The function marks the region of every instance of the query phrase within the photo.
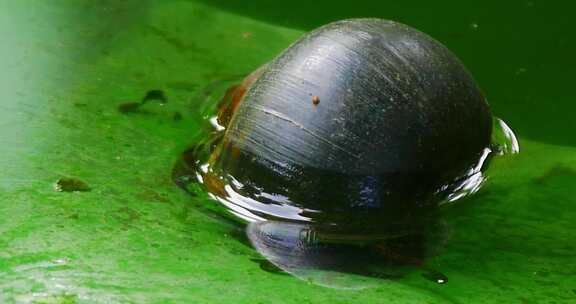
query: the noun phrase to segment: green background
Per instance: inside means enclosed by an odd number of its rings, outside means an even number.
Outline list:
[[[460,303],[576,303],[576,189],[576,118],[575,86],[576,54],[572,8],[559,1],[357,1],[338,3],[331,1],[250,1],[24,0],[20,1],[0,0],[0,303]],[[348,17],[381,17],[401,21],[432,35],[453,50],[465,63],[484,90],[495,114],[508,122],[520,138],[521,154],[494,161],[489,182],[479,194],[445,211],[445,219],[451,230],[449,242],[441,253],[427,262],[450,278],[448,285],[438,285],[424,279],[416,268],[400,280],[384,281],[376,288],[348,290],[326,288],[282,274],[266,273],[254,259],[260,256],[243,241],[241,228],[205,210],[213,203],[204,197],[192,198],[175,187],[169,175],[173,164],[205,123],[199,110],[202,94],[213,83],[246,74],[269,60],[303,33],[326,22]],[[149,104],[145,113],[127,115],[117,112],[118,104],[137,101],[150,89],[164,89],[170,102],[165,105]],[[67,193],[54,191],[53,184],[60,177],[77,177],[90,184],[91,192]],[[183,120],[173,120],[174,112],[182,113]]]

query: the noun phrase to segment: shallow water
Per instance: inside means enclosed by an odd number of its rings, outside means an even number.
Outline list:
[[[416,1],[389,3],[358,1],[352,6],[294,1],[270,4],[256,0],[236,5],[226,1],[23,1],[0,1],[0,32],[4,40],[0,45],[0,171],[0,302],[111,303],[123,302],[276,303],[380,303],[570,303],[576,301],[575,226],[576,137],[571,132],[576,129],[574,94],[571,83],[576,67],[576,42],[572,37],[572,5],[558,1],[482,1],[427,3]],[[212,207],[217,214],[223,211],[206,196],[191,197],[174,187],[170,174],[173,164],[203,125],[201,112],[192,100],[209,84],[249,73],[294,41],[302,32],[337,18],[371,16],[395,19],[415,27],[442,41],[461,58],[483,88],[496,116],[504,118],[518,136],[523,151],[516,157],[491,163],[494,173],[477,194],[451,208],[444,218],[450,230],[448,243],[426,263],[432,269],[437,269],[450,280],[441,285],[423,278],[419,269],[400,269],[401,277],[359,291],[321,287],[289,276],[261,270],[260,257],[233,222],[200,210]],[[140,101],[147,91],[160,89],[166,94],[167,103],[145,103],[146,113],[126,114],[117,111],[120,104]],[[90,186],[91,192],[56,192],[52,184],[62,178],[77,178]],[[350,277],[336,277],[338,284]]]

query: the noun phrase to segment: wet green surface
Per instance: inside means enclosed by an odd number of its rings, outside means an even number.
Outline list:
[[[372,4],[360,0],[350,6],[294,1],[275,7],[257,0],[241,5],[218,1],[31,1],[0,0],[0,267],[0,303],[117,303],[480,303],[576,303],[576,225],[573,218],[576,214],[576,152],[574,91],[571,83],[576,66],[571,9],[552,2],[526,1],[455,3],[419,5],[415,0],[402,4]],[[438,285],[423,279],[418,269],[396,281],[383,281],[378,287],[357,291],[331,289],[261,269],[258,254],[241,240],[242,231],[231,223],[209,213],[202,207],[212,203],[204,198],[191,198],[174,186],[170,179],[170,170],[179,153],[186,148],[202,123],[195,96],[213,82],[247,73],[267,61],[306,30],[332,20],[352,16],[378,16],[400,20],[436,37],[461,57],[485,91],[496,115],[505,119],[520,135],[521,155],[496,161],[490,183],[475,197],[446,211],[445,219],[451,229],[451,238],[443,251],[428,262],[450,278],[449,284]],[[121,104],[139,102],[152,89],[164,90],[168,103],[148,102],[134,114],[118,111]],[[61,178],[76,178],[89,185],[90,192],[56,192],[53,184]]]

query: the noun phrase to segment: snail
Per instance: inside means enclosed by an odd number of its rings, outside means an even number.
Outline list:
[[[456,56],[440,43],[425,34],[406,25],[381,19],[349,19],[331,23],[305,34],[274,59],[252,73],[239,85],[228,90],[219,107],[215,124],[222,130],[208,142],[196,146],[183,161],[214,198],[224,204],[232,213],[249,222],[268,221],[301,224],[314,235],[314,240],[326,243],[351,243],[380,242],[394,238],[422,233],[434,222],[438,205],[457,190],[478,188],[477,176],[490,152],[494,119],[484,96],[472,77]],[[258,231],[252,231],[253,240],[258,246]],[[283,223],[280,227],[294,227]]]

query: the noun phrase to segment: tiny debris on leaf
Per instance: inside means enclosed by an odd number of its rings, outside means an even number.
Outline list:
[[[318,96],[313,96],[312,98],[312,102],[314,105],[318,105],[320,102],[320,97]]]
[[[146,93],[140,102],[128,102],[118,105],[118,111],[124,114],[140,113],[144,114],[149,113],[141,108],[146,104],[151,101],[156,101],[163,105],[167,102],[167,98],[164,91],[158,89],[154,89],[146,92]]]
[[[88,184],[76,178],[59,178],[54,184],[53,186],[55,191],[60,192],[84,192],[89,191],[91,190]]]
[[[142,103],[136,102],[129,102],[121,104],[118,107],[118,111],[124,114],[127,114],[139,112],[141,104]]]
[[[164,93],[164,91],[157,89],[153,89],[155,90],[149,90],[143,98],[141,102],[143,104],[149,101],[158,101],[162,104],[166,103],[167,99]]]

